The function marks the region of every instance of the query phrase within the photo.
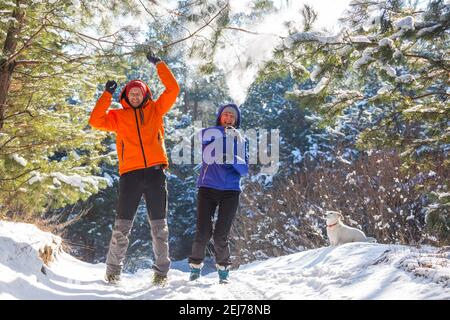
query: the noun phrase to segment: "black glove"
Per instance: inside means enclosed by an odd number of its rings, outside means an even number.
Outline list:
[[[146,55],[147,58],[149,62],[150,62],[156,65],[160,60],[161,62],[161,59],[159,57],[155,56],[151,50],[149,50]]]
[[[115,91],[117,87],[117,83],[113,80],[108,80],[105,85],[105,91],[107,91],[112,94],[114,94]]]

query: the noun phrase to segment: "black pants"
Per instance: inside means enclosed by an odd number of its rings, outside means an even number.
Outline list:
[[[209,188],[201,187],[198,192],[197,207],[197,227],[192,249],[192,253],[189,259],[189,263],[200,264],[204,260],[206,247],[212,236],[214,243],[214,251],[217,265],[226,266],[231,265],[230,254],[230,250],[228,240],[229,233],[239,204],[240,191],[225,190],[225,191]],[[217,220],[213,229],[213,222],[214,216],[217,206],[219,207]]]
[[[165,174],[161,168],[150,167],[150,168],[140,169],[123,174],[120,178],[119,185],[119,199],[118,210],[113,230],[107,257],[107,274],[120,274],[122,269],[129,242],[129,236],[137,208],[142,197],[144,195],[151,227],[152,243],[155,260],[153,268],[156,272],[162,275],[166,275],[170,268],[170,264],[168,242],[168,231],[166,215],[167,209],[167,191]]]
[[[149,167],[149,168],[141,169],[125,173],[120,177],[119,186],[119,198],[117,219],[133,220],[138,206],[143,194],[144,196],[150,221],[153,220],[165,219],[167,214],[167,192],[166,177],[162,168]]]

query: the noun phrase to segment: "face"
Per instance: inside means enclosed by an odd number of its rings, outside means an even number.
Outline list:
[[[334,211],[327,211],[326,214],[326,219],[328,224],[332,224],[337,222],[337,221],[341,219],[342,215],[338,212]]]
[[[230,126],[234,126],[236,121],[236,117],[235,117],[234,113],[230,112],[222,112],[220,119],[220,121],[221,125],[225,127]]]
[[[133,107],[138,107],[142,102],[144,98],[144,96],[139,88],[133,87],[135,88],[131,88],[128,95],[128,99]]]

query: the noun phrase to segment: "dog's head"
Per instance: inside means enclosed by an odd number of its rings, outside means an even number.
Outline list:
[[[336,223],[340,220],[344,218],[343,217],[341,213],[336,211],[326,211],[326,215],[325,216],[327,223],[327,225],[331,225]]]

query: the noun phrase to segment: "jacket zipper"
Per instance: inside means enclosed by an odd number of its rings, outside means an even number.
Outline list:
[[[202,179],[202,184],[204,181],[204,179],[209,166],[209,164],[207,164],[207,166],[204,172]]]
[[[147,167],[147,165],[144,150],[142,141],[140,131],[138,120],[137,116],[136,109],[133,108],[134,113],[135,117],[136,124],[138,132],[138,135],[140,143],[141,149],[143,156],[144,162],[144,166]]]
[[[122,163],[124,160],[124,143],[122,139]]]

